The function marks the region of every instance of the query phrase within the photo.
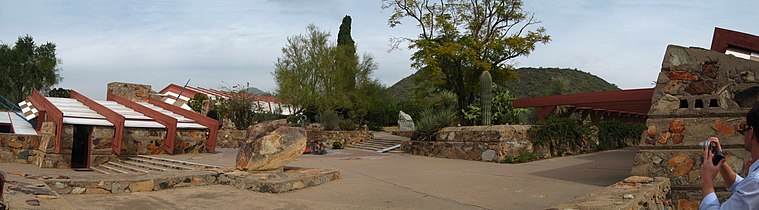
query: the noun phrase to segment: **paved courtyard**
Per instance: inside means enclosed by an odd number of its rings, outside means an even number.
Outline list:
[[[564,202],[614,183],[628,176],[636,148],[616,150],[544,160],[520,164],[503,164],[423,157],[399,153],[381,154],[349,149],[335,151],[325,156],[305,155],[292,162],[291,166],[338,169],[344,178],[326,184],[295,191],[278,194],[261,193],[241,190],[231,186],[219,185],[183,188],[150,192],[107,195],[64,195],[63,199],[69,207],[84,209],[282,209],[544,209],[558,203]],[[171,158],[229,167],[233,166],[237,150],[224,149],[215,154],[194,154],[171,156]]]

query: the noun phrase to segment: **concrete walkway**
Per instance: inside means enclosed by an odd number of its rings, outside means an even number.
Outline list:
[[[229,186],[209,186],[184,188],[154,192],[113,195],[67,195],[62,197],[72,205],[84,209],[316,209],[544,209],[558,203],[564,202],[614,183],[628,176],[637,149],[630,148],[583,155],[551,159],[521,164],[502,164],[426,157],[403,154],[380,154],[348,149],[335,151],[325,156],[304,155],[289,165],[293,166],[337,169],[342,173],[343,179],[318,186],[280,194],[270,194],[245,191]],[[222,153],[171,156],[172,158],[233,167],[236,150],[222,150]]]

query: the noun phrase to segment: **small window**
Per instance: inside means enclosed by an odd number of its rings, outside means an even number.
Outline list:
[[[679,108],[687,108],[689,107],[688,100],[686,99],[681,99],[680,102]]]
[[[711,99],[709,103],[709,107],[719,107],[719,103],[717,99]]]
[[[694,108],[704,108],[704,105],[703,100],[699,99],[696,99],[695,101]]]

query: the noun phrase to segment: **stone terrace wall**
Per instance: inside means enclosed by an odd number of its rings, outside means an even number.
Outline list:
[[[578,209],[593,210],[622,209],[628,210],[669,209],[674,209],[671,201],[667,197],[671,190],[669,179],[662,177],[651,178],[649,177],[637,177],[633,176],[607,187],[577,198],[571,201],[549,208],[549,210]]]
[[[222,130],[220,130],[217,136],[217,147],[222,148],[238,148],[242,146],[245,140],[246,134],[246,130],[226,129]]]
[[[749,153],[743,150],[743,136],[735,132],[735,127],[745,120],[745,115],[752,106],[756,105],[759,88],[756,77],[759,73],[759,62],[751,61],[720,53],[697,48],[688,48],[670,45],[667,49],[652,99],[652,103],[647,122],[648,130],[641,140],[641,149],[636,156],[631,175],[652,176],[660,176],[669,178],[676,193],[674,198],[678,204],[697,205],[700,200],[700,172],[703,150],[697,145],[712,135],[719,138],[727,155],[727,162],[735,171],[745,175],[751,159]],[[715,190],[724,191],[722,180],[718,175]]]
[[[373,138],[373,134],[369,131],[308,131],[307,133],[308,145],[312,145],[309,143],[318,142],[323,142],[329,145],[336,141],[342,142],[345,145],[355,144],[360,143],[366,140],[369,140]]]
[[[474,160],[481,161],[499,161],[503,159],[507,156],[516,156],[525,151],[533,152],[533,144],[528,140],[527,132],[531,126],[529,125],[496,125],[494,126],[477,126],[455,127],[447,127],[442,129],[435,134],[435,141],[404,141],[401,147],[402,151],[417,155],[456,159]]]

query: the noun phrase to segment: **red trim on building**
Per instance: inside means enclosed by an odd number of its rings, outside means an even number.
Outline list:
[[[168,92],[173,92],[177,94],[180,94],[178,93],[182,92],[181,96],[187,97],[191,99],[192,98],[198,93],[197,91],[193,90],[187,86],[189,88],[185,88],[183,92],[182,90],[182,86],[181,86],[174,84],[169,84],[169,85],[159,92],[159,93],[164,94]]]
[[[216,140],[218,133],[219,125],[220,125],[218,121],[203,115],[177,107],[155,99],[150,98],[148,102],[149,103],[159,107],[165,109],[193,120],[197,123],[203,125],[209,129],[209,134],[205,143],[207,151],[211,152],[215,151],[216,144]]]
[[[627,114],[627,118],[635,116],[646,116],[650,107],[654,89],[653,88],[637,89],[599,92],[562,95],[516,99],[512,101],[513,107],[520,108],[535,107],[539,121],[548,116],[558,106],[569,106],[573,108],[570,113],[577,111],[582,111],[584,116],[590,115],[592,119],[605,115],[617,113]],[[620,117],[623,115],[615,115]]]
[[[725,53],[728,48],[734,47],[756,52],[759,52],[759,36],[749,34],[731,30],[719,28],[715,27],[711,46],[711,50],[720,52]]]
[[[101,115],[105,116],[107,120],[113,124],[115,129],[114,136],[112,143],[112,148],[114,152],[118,155],[120,154],[124,144],[123,140],[124,126],[126,118],[122,115],[96,102],[81,94],[74,90],[71,90],[70,93],[71,98],[75,99],[94,111]]]
[[[37,109],[39,112],[38,120],[39,119],[43,122],[53,122],[56,126],[55,149],[56,153],[60,153],[61,149],[61,142],[63,119],[63,113],[35,89],[33,89],[31,94],[28,98]],[[46,119],[49,115],[51,119]],[[40,122],[40,126],[38,128],[42,127]]]
[[[176,135],[177,125],[177,119],[174,118],[137,103],[127,99],[111,93],[108,93],[107,100],[116,102],[135,111],[145,115],[145,116],[153,118],[155,121],[165,126],[167,132],[164,140],[163,147],[164,151],[169,154],[174,154],[174,148]]]

